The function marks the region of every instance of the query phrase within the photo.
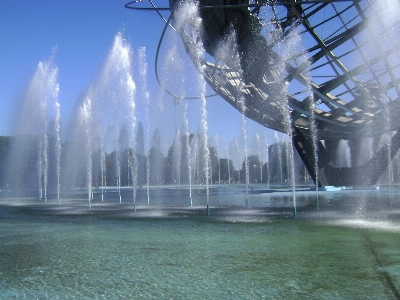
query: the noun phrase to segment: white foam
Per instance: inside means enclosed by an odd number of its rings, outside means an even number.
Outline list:
[[[333,225],[350,227],[357,228],[361,228],[378,230],[385,231],[396,232],[400,232],[400,224],[395,222],[389,221],[378,221],[374,220],[356,219],[348,219],[346,220],[342,220],[332,221]]]

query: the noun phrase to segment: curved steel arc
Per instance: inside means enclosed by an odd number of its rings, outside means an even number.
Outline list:
[[[164,36],[167,28],[171,19],[172,15],[170,15],[165,25],[161,35],[159,41],[157,48],[155,60],[155,72],[157,81],[160,86],[166,93],[175,98],[193,100],[200,99],[201,97],[202,96],[190,97],[179,96],[175,94],[174,94],[164,87],[161,82],[158,75],[158,61],[159,53],[163,39]],[[218,94],[210,94],[212,95],[207,95],[204,97],[208,98],[216,96],[218,96]],[[176,31],[175,28],[174,31]]]
[[[203,6],[199,9],[224,9],[244,7],[248,7],[250,8],[271,5],[269,6],[290,5],[309,4],[316,3],[349,2],[354,0],[305,0],[303,1],[281,1],[277,2],[273,1],[266,1],[265,3],[257,4],[245,4],[223,5],[213,5]],[[136,0],[129,2],[124,6],[129,9],[140,10],[144,10],[169,11],[172,9],[169,7],[156,7],[152,1],[153,0],[149,0],[153,7],[132,7],[131,5],[142,2],[142,0]]]
[[[129,6],[131,5],[142,2],[142,0],[134,0],[136,1],[132,1],[126,4],[125,3],[125,8],[136,10],[155,10],[160,17],[167,23],[167,21],[164,17],[159,11],[170,11],[170,8],[160,8],[155,5],[152,0],[149,0],[149,1],[152,6],[153,7],[133,7]],[[172,28],[173,28],[172,25],[168,25]]]
[[[158,71],[158,59],[161,46],[166,30],[169,27],[173,29],[176,33],[176,29],[170,24],[170,22],[172,15],[169,16],[166,20],[159,11],[162,10],[170,10],[170,8],[160,8],[156,7],[152,0],[148,0],[152,6],[150,9],[150,7],[146,8],[133,7],[129,6],[143,1],[141,0],[136,0],[126,4],[125,7],[129,9],[140,10],[155,10],[165,23],[165,25],[162,32],[158,43],[155,60],[155,73],[157,81],[159,85],[162,89],[165,92],[169,95],[175,98],[182,99],[194,100],[202,98],[200,97],[202,96],[190,97],[186,97],[177,95],[171,92],[165,87],[164,87],[159,78]],[[207,95],[204,97],[208,98],[213,97],[218,95],[216,92],[215,94]]]

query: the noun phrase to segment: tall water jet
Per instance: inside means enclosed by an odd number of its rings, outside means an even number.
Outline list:
[[[214,149],[215,150],[214,154],[218,159],[218,161],[216,167],[218,170],[218,185],[220,188],[221,182],[221,173],[220,171],[221,169],[219,156],[220,154],[219,145],[219,140],[218,135],[213,135],[211,139],[211,145]]]
[[[74,134],[72,143],[85,145],[85,153],[84,158],[80,152],[80,148],[73,149],[74,155],[73,160],[85,165],[86,171],[86,185],[88,189],[89,207],[91,207],[90,200],[93,184],[99,185],[101,176],[102,194],[102,199],[104,199],[103,191],[107,183],[107,169],[106,152],[111,152],[110,158],[114,159],[112,170],[116,171],[116,182],[109,179],[110,184],[117,186],[117,192],[121,191],[122,180],[121,175],[121,153],[127,149],[131,143],[135,144],[135,139],[131,137],[135,135],[135,105],[134,100],[135,84],[132,78],[131,51],[130,47],[125,41],[120,32],[114,38],[113,44],[102,68],[100,75],[91,85],[79,108],[80,127],[76,122],[72,122],[74,126]],[[77,166],[75,176],[79,178],[82,171]]]
[[[57,196],[59,206],[60,204],[60,177],[61,165],[60,167],[61,159],[61,149],[62,151],[61,144],[60,126],[61,122],[60,105],[57,100],[55,104],[54,103],[55,109],[55,116],[56,114],[55,122],[54,127],[55,125],[56,141],[56,146],[55,144],[56,150],[56,162],[57,182]]]
[[[150,101],[150,93],[148,89],[147,82],[147,75],[148,65],[146,61],[146,47],[140,47],[138,52],[139,60],[139,66],[140,68],[139,72],[140,76],[139,77],[141,86],[142,96],[145,100],[146,108],[146,141],[147,145],[146,166],[146,181],[147,201],[147,205],[150,205],[150,149],[149,145],[150,135],[150,123],[149,119]]]
[[[147,185],[146,163],[145,144],[145,136],[144,129],[142,123],[143,122],[138,122],[136,138],[136,153],[138,161],[138,183],[140,186],[143,184]],[[130,169],[132,157],[132,153],[130,153],[129,158],[129,169]]]
[[[129,58],[130,49],[128,46],[124,46],[125,50],[128,54],[125,61],[125,82],[126,94],[129,110],[129,120],[131,125],[132,137],[132,145],[133,161],[131,170],[132,174],[133,191],[133,195],[134,211],[136,211],[137,182],[137,173],[138,165],[136,151],[136,141],[135,134],[136,122],[135,107],[136,109],[135,100],[135,94],[136,86],[130,73],[130,56]]]
[[[266,154],[266,170],[267,186],[268,190],[270,187],[270,174],[269,157],[269,148],[268,137],[266,133],[264,140],[265,140]]]
[[[315,178],[316,200],[316,205],[319,210],[319,179],[318,152],[318,130],[316,124],[315,109],[315,100],[313,90],[312,92],[311,74],[305,74],[301,76],[297,76],[297,79],[304,85],[306,90],[304,91],[305,97],[303,100],[306,109],[305,111],[308,116],[309,123],[308,125],[309,133],[311,134],[312,148],[314,160],[314,165],[312,166],[314,170]],[[301,42],[299,37],[299,33],[296,33],[291,43],[288,43],[289,49],[291,56],[295,57],[294,61],[298,67],[306,70],[310,70],[311,64],[310,59],[304,54],[299,55],[298,53],[309,53],[306,51],[304,51],[304,47],[301,46]]]
[[[120,144],[121,136],[121,132],[118,128],[117,134],[115,140],[115,166],[117,181],[117,188],[119,199],[119,201],[120,205],[122,201],[121,196],[121,165],[120,167],[121,161],[121,153]]]
[[[382,31],[382,28],[387,28],[393,30],[393,33],[397,33],[395,24],[398,23],[398,11],[400,7],[400,2],[393,0],[384,1],[382,0],[377,0],[369,13],[362,10],[359,4],[355,5],[363,19],[367,20],[366,24],[368,36],[363,36],[364,40],[371,41],[372,45],[367,48],[368,56],[382,57],[383,59],[379,64],[379,68],[385,68],[390,70],[390,65],[394,65],[394,60],[389,58],[391,56],[386,54],[389,47],[394,45],[393,40],[387,32],[388,30]],[[386,87],[386,93],[384,93],[384,81],[383,76],[368,81],[365,85],[367,93],[360,91],[362,95],[369,102],[375,98],[384,103],[382,114],[386,121],[385,130],[389,136],[388,149],[388,177],[390,204],[392,204],[392,178],[393,174],[392,165],[392,161],[391,144],[391,131],[397,127],[396,125],[393,126],[391,118],[391,110],[393,106],[389,107],[393,98],[390,96],[391,92]],[[394,82],[397,72],[393,70],[386,75]],[[395,95],[399,97],[400,91],[397,84]],[[370,108],[375,108],[374,100]],[[373,13],[369,17],[365,16],[372,11]],[[371,64],[370,68],[373,69],[376,67]],[[377,18],[378,15],[385,16],[381,18]]]
[[[129,148],[129,126],[127,122],[123,122],[119,131],[118,143],[117,150],[118,148],[117,155],[117,162],[119,170],[118,171],[118,186],[120,203],[122,203],[121,186],[122,188],[122,175],[126,176],[126,183],[129,187],[129,170],[131,158],[131,152]],[[123,162],[127,162],[128,171],[123,174]]]
[[[188,178],[189,188],[189,192],[190,206],[194,205],[193,204],[192,195],[192,152],[190,142],[190,137],[189,130],[187,113],[188,109],[188,103],[186,102],[184,106],[184,131],[186,144],[187,158]]]
[[[86,171],[86,183],[88,195],[88,206],[91,210],[91,204],[92,182],[92,102],[91,89],[88,94],[85,98],[80,109],[80,124],[83,129],[85,144],[85,149]]]
[[[181,167],[182,153],[181,136],[179,128],[176,132],[175,140],[173,146],[173,158],[172,165],[173,171],[172,169],[173,179],[174,184],[175,182],[176,187],[179,187],[181,183]]]
[[[39,155],[40,157],[38,170],[39,168],[39,179],[42,183],[39,186],[41,187],[41,191],[40,192],[42,196],[42,188],[44,192],[44,202],[47,202],[47,194],[48,172],[48,137],[47,132],[43,132],[40,136],[39,149]],[[47,119],[44,123],[46,128],[47,126]]]
[[[240,54],[239,52],[236,34],[232,28],[230,28],[230,32],[225,36],[224,40],[220,42],[216,51],[215,55],[216,61],[220,60],[223,62],[229,60],[230,66],[238,72],[239,78],[244,78],[244,72],[243,67],[241,64]],[[247,108],[246,105],[246,101],[241,91],[243,88],[244,82],[240,81],[240,84],[235,87],[236,91],[236,95],[238,108],[241,113],[241,126],[243,143],[244,151],[244,166],[246,189],[246,206],[249,207],[248,200],[249,178],[248,146],[247,128],[246,113]]]
[[[278,161],[280,173],[280,181],[282,184],[283,180],[283,176],[282,159],[282,144],[279,138],[278,133],[277,131],[274,131],[274,138],[276,145],[277,143],[278,155]]]
[[[118,180],[117,184],[119,193],[121,187],[120,164],[120,129],[125,121],[128,125],[123,136],[125,136],[127,144],[131,143],[132,156],[131,165],[131,179],[133,182],[133,202],[136,203],[137,162],[136,153],[136,142],[135,135],[136,127],[135,104],[135,96],[136,86],[133,80],[132,73],[132,52],[131,48],[125,41],[122,34],[118,33],[114,39],[113,45],[103,67],[99,81],[96,85],[96,99],[95,104],[96,114],[103,124],[108,124],[111,131],[109,134],[114,137],[114,141],[113,146],[117,157],[116,162],[116,168]],[[109,106],[113,107],[113,113],[110,114]]]
[[[388,105],[385,105],[384,110],[385,115],[387,116],[386,127],[386,135],[388,135],[388,143],[387,141],[388,147],[388,177],[389,191],[389,195],[390,205],[392,205],[392,197],[393,199],[392,190],[392,180],[393,174],[391,156],[392,155],[391,150],[391,129],[390,131],[391,126],[390,121],[391,123],[388,107]]]
[[[296,198],[295,181],[294,156],[293,143],[292,145],[293,140],[290,132],[289,136],[288,134],[289,139],[287,144],[286,145],[286,154],[288,159],[289,175],[288,181],[291,183],[292,190],[293,204],[293,216],[296,217],[297,215],[297,203]],[[287,117],[290,118],[290,116]]]
[[[237,161],[240,167],[240,161],[241,155],[240,151],[239,144],[237,136],[236,136],[233,142],[233,148]],[[240,168],[237,169],[238,173],[238,183],[240,183],[240,177],[241,179],[240,172]]]
[[[248,152],[248,148],[247,127],[247,123],[245,113],[247,108],[246,107],[246,103],[244,98],[240,92],[240,96],[238,100],[238,104],[241,112],[242,134],[244,149],[244,165],[246,189],[246,207],[249,207],[248,199],[249,183],[249,171]],[[237,59],[239,59],[237,50],[234,52],[237,53],[236,58]]]
[[[49,161],[48,154],[49,156],[48,150],[49,152],[48,137],[47,133],[43,135],[43,139],[44,143],[43,152],[44,170],[43,175],[44,193],[44,197],[45,203],[47,200],[47,193],[48,179]]]
[[[257,132],[254,136],[254,147],[253,152],[259,157],[260,163],[260,184],[261,184],[263,180],[261,179],[263,178],[262,167],[263,164],[261,163],[263,162],[262,158],[261,143],[260,136]]]
[[[226,143],[225,148],[225,149],[227,160],[228,176],[228,182],[230,188],[231,182],[231,173],[230,158],[229,153],[228,146]]]
[[[157,126],[154,130],[152,138],[152,146],[150,150],[150,168],[151,166],[150,175],[150,181],[155,185],[159,186],[162,184],[162,180],[161,171],[162,165],[163,155],[161,151],[161,141],[160,134]]]
[[[275,87],[274,96],[277,100],[280,106],[284,120],[283,120],[285,131],[289,138],[290,145],[286,148],[289,161],[290,162],[289,167],[290,177],[289,182],[290,180],[292,186],[293,208],[293,214],[295,218],[297,214],[297,207],[295,185],[294,155],[293,144],[293,134],[291,113],[289,108],[288,87],[288,82],[281,82]],[[286,65],[291,58],[292,52],[296,52],[297,48],[300,43],[300,32],[296,32],[290,39],[285,39],[285,49],[278,49],[281,54],[280,58],[275,62],[277,67],[276,71],[277,71],[278,78],[283,78],[284,72],[286,72]]]
[[[134,138],[133,137],[133,142],[132,146],[133,150],[132,149],[131,169],[132,189],[132,193],[133,201],[134,211],[136,211],[136,200],[137,194],[138,174],[138,161],[136,153],[136,142]],[[135,124],[134,122],[131,126],[132,126],[132,130],[134,130]],[[132,105],[132,109],[134,112],[134,105]],[[132,118],[133,120],[137,120],[133,117]],[[132,113],[134,117],[134,113],[130,112]]]
[[[21,111],[16,123],[15,132],[16,137],[11,146],[11,156],[9,160],[8,183],[10,187],[22,188],[36,186],[39,188],[39,198],[47,200],[49,161],[48,155],[50,151],[55,151],[57,156],[57,136],[54,150],[49,148],[49,136],[54,134],[54,128],[49,128],[50,122],[59,123],[60,119],[58,101],[59,87],[58,80],[58,69],[54,63],[54,48],[51,57],[46,61],[40,61],[30,82],[25,95]],[[36,176],[29,173],[31,168],[30,166],[32,157],[36,163]],[[32,179],[38,180],[33,184]]]
[[[289,135],[289,141],[287,149],[290,165],[290,179],[292,188],[293,206],[293,216],[296,217],[297,215],[297,203],[296,198],[295,181],[295,177],[294,156],[294,152],[293,145],[292,132],[290,126],[291,123],[289,111],[288,110],[287,115],[288,120],[286,120],[289,128],[288,127],[289,132],[288,137]]]
[[[337,155],[338,160],[337,161],[337,165],[340,167],[351,167],[352,165],[351,158],[351,154],[349,142],[348,140],[340,140],[338,148]]]
[[[106,190],[107,183],[106,168],[106,154],[104,150],[104,142],[102,138],[100,141],[100,158],[101,176],[101,200],[104,201],[104,193]]]
[[[191,155],[192,153],[191,161],[190,165],[191,165],[193,182],[199,184],[199,172],[198,174],[199,166],[199,149],[198,144],[199,146],[198,138],[198,134],[194,134],[194,135],[191,141],[190,140]]]
[[[315,184],[316,192],[316,201],[317,209],[319,209],[319,176],[318,172],[319,168],[318,163],[318,133],[316,125],[315,114],[314,109],[315,111],[315,105],[314,98],[312,93],[310,93],[309,99],[310,125],[311,132],[312,138],[312,143],[314,159]]]
[[[197,34],[197,43],[194,47],[195,54],[193,53],[196,58],[195,62],[197,70],[199,71],[197,80],[200,94],[201,104],[201,122],[202,140],[203,144],[202,146],[204,163],[203,170],[205,175],[206,193],[207,215],[210,215],[209,189],[210,173],[210,166],[209,162],[210,158],[210,154],[208,144],[208,129],[207,116],[206,93],[206,82],[203,76],[202,70],[204,69],[202,40],[201,35],[202,21],[199,15],[198,6],[193,3],[185,3],[180,4],[174,14],[175,20],[174,24],[178,32],[184,31],[185,24],[189,24],[194,29],[194,33]]]
[[[189,184],[189,198],[192,206],[192,178],[194,177],[192,173],[191,142],[189,132],[188,101],[183,101],[186,97],[185,85],[187,80],[184,69],[184,64],[182,60],[182,54],[179,50],[179,36],[175,32],[168,38],[168,50],[165,56],[162,75],[164,75],[162,86],[164,87],[168,86],[168,93],[173,97],[173,101],[175,112],[175,139],[173,146],[172,161],[167,162],[171,165],[172,183],[178,187],[184,182]],[[194,16],[187,15],[187,19],[174,20],[174,27],[177,23],[176,31],[184,30],[185,23],[189,21],[190,25]],[[174,14],[178,14],[182,11],[186,11],[191,9],[182,7]],[[174,74],[172,82],[171,79],[171,74]],[[202,91],[195,91],[200,93]]]
[[[310,78],[305,76],[300,77],[300,78],[306,87],[306,97],[302,102],[307,104],[306,108],[307,108],[306,112],[308,113],[309,121],[309,131],[311,135],[312,147],[313,154],[314,158],[314,165],[313,165],[315,177],[316,201],[316,206],[319,210],[319,175],[318,170],[319,172],[318,159],[318,141],[319,141],[315,115],[315,103],[314,94],[312,91],[312,87]],[[309,69],[310,65],[309,59],[301,56],[299,59],[305,60],[297,63],[303,65],[304,68]]]
[[[38,161],[37,166],[38,171],[38,175],[39,183],[38,181],[39,193],[39,199],[42,199],[43,195],[43,182],[42,184],[43,176],[43,143],[41,135],[39,138]]]

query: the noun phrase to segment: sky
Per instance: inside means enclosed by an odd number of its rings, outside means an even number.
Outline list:
[[[87,0],[83,1],[71,0],[0,0],[0,136],[12,135],[14,127],[30,81],[40,61],[46,61],[54,52],[54,62],[58,69],[59,97],[61,116],[61,132],[63,141],[68,138],[68,129],[71,125],[76,105],[100,74],[117,34],[121,33],[135,55],[141,47],[145,48],[148,66],[147,85],[151,95],[150,110],[150,128],[159,127],[163,145],[167,146],[171,144],[175,134],[175,108],[172,97],[161,90],[155,78],[154,63],[158,42],[165,23],[154,11],[138,11],[125,8],[126,0]],[[207,98],[208,126],[209,139],[215,143],[217,135],[221,144],[229,144],[238,136],[242,135],[242,121],[240,113],[229,105],[221,97]],[[199,129],[201,110],[199,100],[188,100],[189,132],[195,132]],[[160,60],[160,76],[171,81],[182,76],[194,76],[195,71],[192,66],[185,66],[184,74],[177,74],[177,70],[168,70],[168,64]],[[273,143],[271,131],[247,119],[246,124],[250,148],[253,143],[253,137],[256,132],[262,137],[268,135],[269,143]],[[138,121],[145,123],[145,101],[137,94],[136,99]],[[173,37],[175,33],[169,32],[166,34],[176,41],[181,56],[186,56],[181,41]],[[182,111],[185,100],[177,106],[179,128],[181,127]],[[161,51],[168,54],[172,43],[167,41],[162,44]],[[162,104],[162,114],[154,113]],[[185,64],[192,64],[186,57]],[[166,5],[168,1],[157,1]],[[173,82],[171,88],[176,87]]]

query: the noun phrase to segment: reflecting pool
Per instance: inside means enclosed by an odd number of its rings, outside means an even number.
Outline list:
[[[249,196],[249,208],[244,206],[243,189],[237,188],[213,188],[211,195],[211,216],[206,216],[204,207],[199,199],[190,208],[183,189],[158,189],[159,199],[153,189],[153,205],[147,206],[147,200],[139,204],[136,213],[129,202],[119,204],[119,200],[110,189],[103,203],[95,194],[91,210],[86,207],[85,197],[79,198],[79,193],[58,205],[56,201],[44,203],[34,198],[9,198],[3,190],[0,201],[0,299],[7,299],[216,299],[399,299],[400,283],[400,195],[395,192],[390,200],[388,190],[347,190],[319,193],[320,209],[315,208],[315,192],[297,190],[298,216],[293,219],[291,207],[291,191],[255,189]],[[175,199],[161,201],[164,192]],[[194,195],[201,200],[202,193],[199,188]]]

